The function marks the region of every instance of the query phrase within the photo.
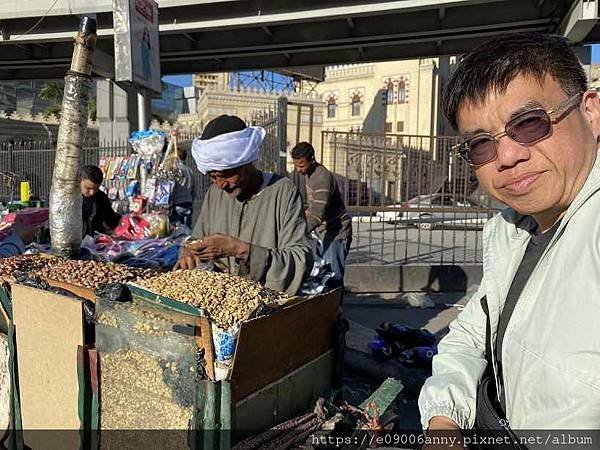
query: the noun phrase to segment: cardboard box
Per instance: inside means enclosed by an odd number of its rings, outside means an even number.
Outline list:
[[[295,298],[269,315],[250,320],[241,325],[230,379],[222,382],[204,381],[197,387],[200,412],[194,421],[197,428],[230,430],[234,428],[269,427],[313,406],[314,400],[331,386],[334,372],[335,325],[340,313],[340,290],[309,298]],[[20,409],[23,429],[79,430],[82,416],[98,415],[98,366],[95,362],[85,367],[86,379],[82,385],[82,368],[78,366],[78,355],[81,366],[82,348],[89,352],[91,341],[87,340],[82,301],[73,298],[13,283],[11,287],[13,321],[16,339]],[[208,377],[214,380],[211,324],[201,311],[189,305],[159,296],[143,289],[131,287],[135,296],[188,317],[195,325],[197,346],[205,349]],[[34,449],[49,448],[42,434],[24,433],[24,443]],[[83,392],[91,387],[96,397],[94,412],[81,410]],[[58,443],[60,449],[80,448],[80,435],[71,433]],[[89,299],[92,291],[59,283],[52,283]],[[229,435],[218,444],[222,448],[230,448]],[[216,403],[207,401],[207,395],[221,398]],[[198,434],[197,439],[214,439],[208,435]]]
[[[80,445],[78,431],[80,427],[79,410],[79,384],[77,360],[78,347],[85,345],[85,331],[83,307],[82,302],[76,299],[30,287],[14,284],[11,287],[13,322],[15,331],[20,409],[24,443],[33,449],[60,448],[65,449],[78,449]],[[34,430],[64,430],[59,443],[51,444],[47,435]]]
[[[336,340],[335,324],[340,315],[341,290],[337,290],[324,294],[311,297],[294,297],[281,307],[267,315],[252,319],[241,324],[230,379],[232,386],[232,396],[234,401],[238,401],[255,392],[333,348]],[[129,286],[134,296],[176,311],[198,317],[199,323],[203,323],[200,333],[203,339],[197,342],[198,346],[206,349],[212,345],[209,326],[201,310],[181,302],[158,295],[137,286]],[[208,366],[215,361],[205,359]],[[213,354],[211,347],[207,353]]]

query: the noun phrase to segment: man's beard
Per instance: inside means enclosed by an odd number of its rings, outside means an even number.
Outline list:
[[[234,198],[237,198],[242,192],[242,188],[238,186],[231,186],[233,187],[228,187],[224,188],[224,191],[229,195]]]

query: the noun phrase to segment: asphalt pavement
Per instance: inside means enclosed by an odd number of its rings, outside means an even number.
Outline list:
[[[449,324],[457,315],[464,305],[468,297],[465,292],[452,292],[450,293],[407,293],[345,294],[343,305],[343,316],[350,321],[350,329],[346,336],[346,344],[348,348],[361,352],[367,362],[372,356],[367,344],[376,334],[375,329],[383,322],[390,322],[428,330],[439,339],[447,333]],[[410,385],[410,389],[405,389],[398,397],[394,405],[398,418],[397,432],[407,431],[414,432],[420,430],[420,420],[417,402],[420,386],[429,372],[406,367],[401,369],[400,380],[406,385]],[[352,404],[358,404],[365,399],[378,387],[380,382],[367,374],[346,369],[344,379],[344,384],[347,390],[346,397]]]
[[[402,264],[431,264],[438,265],[449,264],[453,265],[482,263],[482,230],[473,227],[468,229],[458,227],[452,228],[447,226],[426,230],[421,230],[416,227],[397,223],[353,221],[353,240],[348,259],[348,264],[383,264],[387,265]]]

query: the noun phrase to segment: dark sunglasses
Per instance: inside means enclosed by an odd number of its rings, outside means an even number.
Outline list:
[[[525,146],[530,146],[548,137],[552,129],[552,124],[557,122],[562,118],[561,113],[565,111],[567,107],[577,105],[583,93],[579,93],[564,101],[552,110],[546,110],[542,108],[536,108],[518,114],[506,123],[504,131],[495,134],[485,133],[479,133],[463,141],[452,148],[472,166],[479,166],[495,160],[497,156],[497,141],[505,135],[515,142]]]

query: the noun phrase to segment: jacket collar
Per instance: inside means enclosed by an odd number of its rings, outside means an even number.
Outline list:
[[[600,153],[597,153],[595,161],[585,183],[565,213],[556,234],[559,235],[572,216],[584,205],[586,201],[600,189]],[[514,225],[511,229],[515,233],[511,233],[514,238],[520,238],[525,239],[534,231],[537,225],[533,216],[520,214],[511,208],[508,208],[502,211],[502,219],[509,224]]]

